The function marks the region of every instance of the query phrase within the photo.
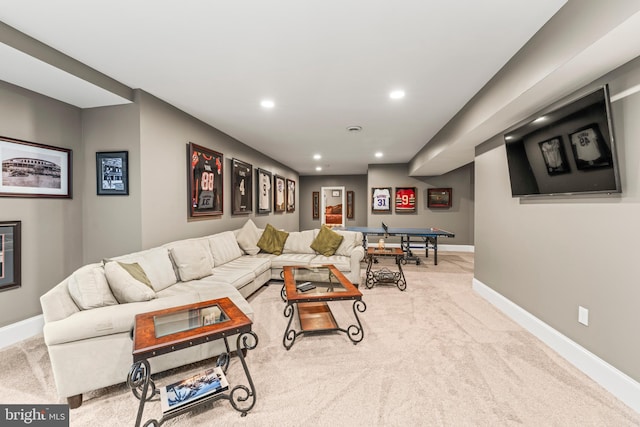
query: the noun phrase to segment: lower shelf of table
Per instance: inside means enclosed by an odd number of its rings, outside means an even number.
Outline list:
[[[327,303],[325,302],[308,302],[304,303],[298,303],[298,312],[301,329],[304,331],[313,331],[337,329],[338,325]]]

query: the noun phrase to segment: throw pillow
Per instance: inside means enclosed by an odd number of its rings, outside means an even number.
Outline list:
[[[78,307],[83,310],[118,304],[109,287],[105,273],[103,268],[95,265],[88,267],[79,269],[71,275],[68,281],[68,290],[72,298]]]
[[[260,231],[250,218],[244,225],[239,231],[236,237],[237,238],[237,242],[240,247],[246,254],[251,255],[256,255],[260,250],[257,244],[261,236]]]
[[[224,231],[208,237],[209,247],[215,266],[220,266],[243,256],[243,252],[238,243],[236,236],[233,231]]]
[[[286,241],[288,237],[289,233],[275,229],[274,227],[269,224],[267,224],[264,231],[257,244],[257,245],[262,251],[273,254],[278,255],[282,254],[283,249]]]
[[[178,242],[170,248],[170,253],[179,272],[180,280],[184,282],[199,279],[211,275],[214,264],[210,258],[211,257],[208,240],[204,239],[193,239],[179,242]]]
[[[109,286],[118,303],[124,303],[148,301],[157,297],[151,286],[150,281],[138,263],[128,264],[115,261],[110,261],[105,264],[104,269]]]
[[[310,246],[313,249],[317,252],[325,256],[330,256],[334,255],[337,249],[340,245],[344,237],[322,224],[320,231]]]

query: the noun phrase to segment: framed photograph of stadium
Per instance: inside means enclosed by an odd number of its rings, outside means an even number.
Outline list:
[[[320,192],[316,191],[315,190],[312,194],[312,219],[319,219],[319,215],[320,205],[319,207],[320,201]]]
[[[416,213],[416,202],[417,198],[416,187],[396,187],[395,192],[395,209],[396,213]]]
[[[296,183],[294,180],[286,179],[286,212],[295,212],[295,191]]]
[[[428,191],[427,203],[429,208],[450,208],[452,205],[452,188],[430,188],[426,191]]]
[[[353,219],[355,214],[354,211],[354,199],[355,195],[354,191],[347,191],[346,207],[346,211],[347,219]]]
[[[538,143],[543,157],[547,173],[551,176],[570,172],[570,168],[567,159],[561,136],[557,136],[550,139]]]
[[[129,195],[128,174],[128,151],[121,151],[119,152],[96,152],[96,165],[97,195]]]
[[[7,197],[71,198],[72,179],[71,175],[72,165],[72,150],[4,137],[0,137],[0,161],[2,165],[2,173],[0,183],[0,196]]]
[[[604,141],[603,136],[597,123],[593,123],[578,129],[569,135],[572,150],[576,164],[577,169],[583,170],[606,167],[612,167],[612,160],[609,148]]]
[[[252,184],[253,169],[252,165],[237,159],[232,159],[232,214],[243,214],[253,212],[252,203],[253,200],[252,195],[253,182]]]
[[[274,208],[275,212],[285,212],[286,208],[286,181],[284,177],[275,174],[274,179]]]
[[[256,187],[257,191],[257,204],[258,208],[257,213],[262,214],[270,213],[272,210],[272,194],[273,194],[271,190],[272,186],[272,174],[264,169],[257,168],[257,183]]]
[[[391,187],[372,187],[372,194],[371,205],[373,213],[391,213]]]
[[[0,291],[3,291],[20,287],[21,285],[21,221],[4,221],[0,223]]]
[[[188,148],[188,184],[189,206],[189,215],[192,217],[211,216],[222,215],[223,211],[223,154],[209,149],[193,143],[189,143]]]

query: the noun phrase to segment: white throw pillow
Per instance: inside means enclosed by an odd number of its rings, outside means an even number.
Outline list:
[[[83,310],[118,304],[118,303],[111,291],[105,275],[104,269],[100,266],[93,265],[84,267],[78,270],[71,275],[68,281],[68,290],[72,298],[78,307]]]
[[[109,261],[105,263],[104,270],[110,288],[119,303],[123,303],[148,301],[157,297],[150,285],[150,281],[138,263],[128,264],[115,261]],[[130,271],[137,270],[134,277]],[[129,268],[128,271],[125,267]]]
[[[141,266],[151,282],[151,286],[154,291],[158,292],[176,283],[178,281],[167,247],[159,247],[140,252],[115,258],[112,260],[128,263],[137,263]]]
[[[344,237],[340,245],[337,249],[335,253],[336,255],[351,256],[351,253],[355,247],[359,246],[363,243],[358,238],[358,233],[356,232],[341,230],[336,230],[336,232]]]
[[[206,246],[207,242],[201,239],[194,239],[177,242],[170,248],[170,253],[178,270],[180,280],[184,282],[197,279],[208,276],[212,274],[213,265],[210,258],[210,254]]]
[[[246,254],[251,255],[255,255],[259,253],[260,249],[257,245],[257,241],[258,242],[262,233],[262,231],[258,229],[251,219],[248,219],[244,226],[240,229],[236,237],[238,245]]]
[[[243,252],[239,246],[235,234],[231,231],[225,231],[208,237],[208,239],[215,266],[219,266],[243,256]]]

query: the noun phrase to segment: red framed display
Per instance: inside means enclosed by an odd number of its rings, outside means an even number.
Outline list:
[[[428,208],[450,208],[452,204],[452,188],[429,188],[428,191]]]
[[[395,192],[395,209],[396,213],[416,213],[416,204],[417,196],[416,187],[396,187]]]
[[[189,143],[188,148],[188,183],[189,205],[189,215],[193,217],[223,215],[223,154],[198,145],[193,143]]]

